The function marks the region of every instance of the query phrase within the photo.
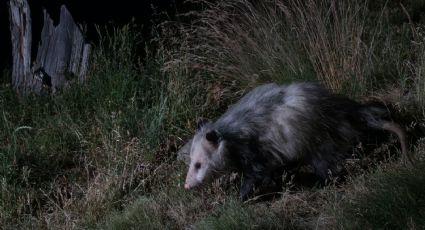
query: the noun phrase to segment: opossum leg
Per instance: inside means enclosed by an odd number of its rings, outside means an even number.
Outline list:
[[[312,164],[313,168],[316,175],[319,179],[320,182],[323,186],[326,182],[327,178],[328,180],[329,163],[324,160],[317,159],[312,162]]]
[[[245,176],[245,174],[242,180],[242,185],[240,191],[240,197],[242,201],[246,201],[252,195],[254,191],[255,182],[256,182],[255,178],[251,176]]]
[[[263,181],[265,177],[264,175],[264,171],[260,169],[261,168],[258,164],[258,167],[251,168],[247,168],[248,170],[243,171],[242,183],[240,191],[240,198],[244,201],[251,197],[254,193],[255,185],[256,187],[259,183],[259,182]]]
[[[248,145],[240,148],[239,154],[240,153],[239,157],[240,161],[240,167],[243,174],[242,179],[242,183],[240,191],[240,196],[243,201],[247,200],[251,196],[253,195],[255,186],[256,186],[264,179],[265,175],[265,167],[263,164],[264,160],[260,156],[257,149],[252,145]],[[247,148],[249,149],[244,149],[244,147]]]

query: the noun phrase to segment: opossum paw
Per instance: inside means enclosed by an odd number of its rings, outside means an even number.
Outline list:
[[[240,193],[240,197],[241,201],[247,201],[252,195],[252,191],[245,191],[241,190]]]
[[[248,180],[243,183],[240,190],[240,198],[242,201],[246,201],[247,200],[253,195],[254,189],[254,183]]]

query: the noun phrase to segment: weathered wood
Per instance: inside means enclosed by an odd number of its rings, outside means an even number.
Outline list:
[[[10,17],[10,25],[12,49],[13,66],[12,69],[12,86],[17,93],[21,95],[26,95],[32,91],[36,91],[37,89],[41,88],[41,84],[34,79],[31,69],[31,49],[32,35],[30,9],[27,0],[10,0],[10,5],[9,9]]]
[[[80,28],[74,21],[71,15],[65,6],[61,6],[60,22],[55,28],[53,21],[45,9],[44,12],[44,25],[42,31],[40,44],[38,50],[35,69],[43,68],[48,75],[52,77],[52,91],[53,93],[65,87],[69,84],[68,80],[73,80],[69,78],[77,78],[74,80],[84,80],[87,68],[90,50],[90,45],[84,43],[84,39],[83,34]]]
[[[80,28],[74,21],[70,13],[65,6],[61,6],[60,22],[56,27],[48,13],[44,9],[44,24],[42,29],[40,43],[38,47],[36,60],[31,68],[31,43],[32,39],[30,11],[27,0],[10,0],[10,23],[12,43],[13,60],[12,81],[14,89],[21,95],[27,95],[31,93],[40,94],[44,88],[48,88],[50,93],[54,93],[66,87],[71,81],[84,81],[87,73],[91,46],[84,41],[83,33]]]
[[[86,79],[87,74],[88,70],[89,60],[91,49],[91,45],[89,44],[85,44],[83,48],[83,51],[79,73],[79,81],[80,83],[85,81]]]

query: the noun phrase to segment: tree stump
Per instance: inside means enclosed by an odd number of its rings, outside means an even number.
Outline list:
[[[12,45],[12,56],[13,60],[12,75],[12,84],[14,89],[20,94],[25,94],[29,91],[38,91],[35,89],[40,87],[34,79],[31,70],[31,46],[32,38],[31,21],[29,5],[26,0],[21,1],[17,0],[10,0],[10,26]]]
[[[31,21],[30,12],[27,0],[10,0],[10,19],[13,58],[12,85],[19,95],[40,94],[46,89],[53,94],[65,88],[73,81],[84,81],[87,73],[91,46],[84,41],[84,37],[81,28],[74,21],[70,13],[64,5],[61,6],[60,20],[58,25],[55,27],[53,21],[45,9],[44,12],[44,24],[42,29],[40,43],[38,47],[36,60],[34,61],[33,66],[30,65],[31,61]]]

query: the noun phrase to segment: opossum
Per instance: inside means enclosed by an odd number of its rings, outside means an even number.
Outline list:
[[[242,175],[242,184],[240,190],[240,195],[243,201],[252,195],[253,188],[264,181],[272,179],[273,175],[283,169],[291,169],[304,165],[311,166],[320,180],[326,180],[330,172],[335,172],[339,163],[351,155],[351,151],[354,146],[368,130],[374,129],[391,131],[398,136],[401,146],[401,152],[406,159],[411,162],[407,151],[405,130],[399,125],[391,121],[388,110],[384,107],[372,104],[362,104],[343,96],[331,93],[316,82],[297,82],[287,85],[267,84],[257,87],[243,97],[226,112],[214,122],[204,119],[199,121],[196,133],[186,148],[190,147],[190,161],[184,188],[189,189],[199,186],[205,181],[218,173],[226,171],[231,168],[237,169]]]

